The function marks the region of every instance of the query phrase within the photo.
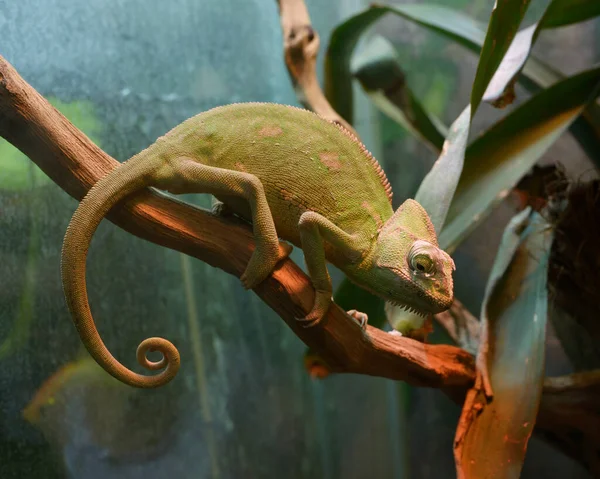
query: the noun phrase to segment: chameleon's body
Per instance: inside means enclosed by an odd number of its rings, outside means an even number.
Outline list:
[[[435,232],[424,209],[413,200],[408,200],[394,213],[391,203],[391,188],[381,168],[360,142],[344,129],[305,110],[274,104],[248,103],[225,106],[202,113],[182,123],[99,181],[82,201],[67,231],[63,248],[62,275],[66,299],[83,341],[94,358],[112,375],[129,384],[140,387],[153,387],[171,380],[178,368],[179,357],[175,346],[161,338],[149,338],[138,347],[138,361],[150,369],[166,369],[156,376],[143,376],[130,371],[110,355],[97,332],[89,308],[85,283],[85,261],[91,238],[98,224],[114,204],[135,191],[152,186],[174,193],[210,193],[222,201],[226,208],[252,222],[257,246],[241,279],[245,287],[253,288],[271,273],[277,262],[289,254],[289,248],[280,248],[279,237],[302,248],[316,294],[315,306],[304,320],[309,325],[316,324],[326,312],[331,300],[331,284],[325,263],[326,259],[346,273],[353,281],[387,300],[404,305],[424,314],[446,310],[452,302],[452,272],[454,265],[450,257],[438,248]],[[159,350],[166,356],[158,363],[150,363],[145,356],[147,350]]]

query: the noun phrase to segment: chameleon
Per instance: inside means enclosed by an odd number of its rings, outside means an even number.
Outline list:
[[[409,198],[393,211],[391,186],[379,164],[362,143],[345,128],[310,111],[291,106],[268,103],[238,103],[213,108],[188,119],[97,181],[77,207],[65,234],[61,259],[61,274],[64,294],[71,315],[82,341],[93,358],[111,375],[131,386],[147,388],[163,385],[175,376],[180,365],[178,349],[165,338],[149,338],[141,342],[137,350],[137,361],[146,369],[160,372],[153,375],[139,374],[129,369],[112,356],[98,333],[89,305],[86,284],[86,258],[93,234],[103,218],[114,205],[128,196],[147,187],[153,187],[173,194],[196,193],[211,194],[219,201],[217,211],[238,216],[251,223],[256,246],[240,279],[245,288],[252,289],[262,282],[291,251],[291,244],[301,248],[315,293],[314,306],[304,318],[295,318],[307,327],[319,324],[332,302],[332,286],[326,261],[339,268],[352,281],[383,299],[425,316],[449,309],[453,299],[452,271],[456,268],[451,257],[439,248],[435,230],[426,212],[418,202]],[[151,350],[162,353],[161,361],[151,361],[146,356]],[[354,311],[353,316],[362,323],[365,317]]]

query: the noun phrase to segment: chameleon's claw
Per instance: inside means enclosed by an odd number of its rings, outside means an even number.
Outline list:
[[[315,326],[320,323],[330,307],[332,300],[331,291],[316,290],[315,295],[315,301],[312,309],[308,315],[304,318],[294,318],[306,328]]]
[[[309,320],[308,316],[303,318],[301,317],[295,317],[295,320],[301,323],[302,327],[307,328],[313,327],[317,325],[321,322],[322,318],[310,319]]]
[[[358,323],[363,330],[366,329],[367,321],[368,323],[368,315],[359,311],[353,309],[348,311],[347,310],[347,314]]]

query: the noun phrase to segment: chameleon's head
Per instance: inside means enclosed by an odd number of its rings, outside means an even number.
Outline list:
[[[437,313],[449,308],[453,300],[453,286],[452,273],[456,267],[452,259],[444,250],[439,249],[435,230],[424,208],[417,201],[409,199],[404,202],[381,229],[370,260],[372,276],[369,282],[373,284],[370,289],[379,292],[384,299],[420,314]]]

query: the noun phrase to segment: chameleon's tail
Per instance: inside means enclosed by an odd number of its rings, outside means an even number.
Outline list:
[[[114,358],[104,344],[96,328],[89,306],[86,284],[86,257],[92,237],[98,225],[113,205],[132,193],[152,185],[155,174],[154,168],[140,157],[136,156],[119,166],[96,183],[81,202],[74,214],[65,235],[62,252],[61,271],[64,294],[75,325],[84,344],[91,355],[108,373],[125,383],[135,387],[150,388],[160,386],[170,381],[177,373],[180,363],[179,351],[172,343],[162,338],[149,338],[140,343],[137,350],[137,359],[142,366],[150,370],[163,369],[158,375],[146,376],[131,371]],[[150,351],[162,352],[163,358],[157,362],[149,361],[145,355]]]

